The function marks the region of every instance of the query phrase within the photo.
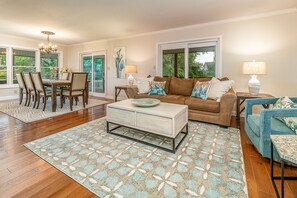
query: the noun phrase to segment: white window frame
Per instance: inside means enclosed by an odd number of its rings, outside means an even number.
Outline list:
[[[20,46],[12,46],[0,44],[0,48],[6,48],[6,56],[7,74],[7,84],[0,85],[0,89],[9,88],[17,88],[18,86],[18,84],[13,84],[13,49],[20,50],[36,51],[35,52],[35,67],[37,72],[40,72],[40,52],[38,48],[31,48]],[[58,51],[58,65],[59,69],[63,68],[63,53],[62,51]]]
[[[166,42],[157,43],[157,47],[156,45],[157,51],[156,49],[157,53],[156,55],[157,59],[156,75],[161,76],[163,76],[163,50],[174,49],[179,49],[184,48],[185,54],[185,78],[188,78],[188,74],[189,70],[188,62],[189,48],[194,47],[216,46],[216,60],[215,77],[219,78],[222,77],[222,43],[221,45],[222,40],[222,36],[214,36],[212,37],[208,37],[195,39],[185,40]]]
[[[0,87],[5,86],[7,86],[9,83],[8,78],[9,74],[8,69],[8,49],[9,48],[5,47],[0,46],[0,48],[2,48],[6,50],[6,55],[5,53],[6,57],[6,65],[0,65],[0,67],[6,66],[6,84],[1,84]]]

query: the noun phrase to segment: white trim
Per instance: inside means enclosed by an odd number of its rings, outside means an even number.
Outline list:
[[[162,68],[163,70],[162,64],[163,66],[163,57],[161,54],[162,50],[184,48],[185,50],[185,78],[188,78],[188,48],[194,45],[204,46],[215,45],[216,47],[216,64],[215,77],[222,77],[222,36],[220,35],[218,36],[213,36],[198,38],[172,41],[160,42],[156,43],[156,75],[161,76],[163,75]]]
[[[115,38],[105,39],[84,42],[67,45],[68,46],[73,46],[82,45],[93,44],[98,43],[118,40],[129,39],[139,37],[152,35],[169,32],[180,30],[184,30],[201,27],[217,25],[229,23],[231,23],[243,21],[270,17],[281,15],[289,14],[293,13],[297,13],[297,8],[288,8],[290,9],[286,9],[268,12],[252,15],[241,17],[237,17],[209,22],[196,24],[194,25],[185,26],[174,28],[167,29],[156,31],[149,32],[145,33],[136,34],[128,36],[119,37]]]
[[[93,63],[93,57],[97,55],[103,55],[104,57],[104,89],[104,93],[100,93],[90,92],[90,95],[95,96],[102,97],[106,97],[107,91],[107,53],[106,49],[101,49],[103,50],[97,50],[85,51],[81,51],[77,54],[79,54],[79,71],[83,71],[82,58],[84,56],[91,56],[92,58],[92,65]],[[92,78],[92,83],[93,81],[93,76]]]
[[[4,101],[9,100],[17,99],[20,97],[17,95],[12,95],[10,96],[2,96],[0,97],[0,101]]]

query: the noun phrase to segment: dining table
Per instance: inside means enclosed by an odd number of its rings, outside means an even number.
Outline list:
[[[69,87],[71,84],[71,80],[63,80],[57,79],[59,80],[51,79],[42,79],[43,85],[46,86],[51,87],[52,97],[52,112],[56,112],[57,106],[57,88],[60,87]],[[86,89],[87,91],[85,93],[86,104],[88,104],[88,100],[89,94],[88,92],[89,88],[89,82],[87,82],[86,85]]]

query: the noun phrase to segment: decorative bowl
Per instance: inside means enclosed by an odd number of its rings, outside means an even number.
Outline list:
[[[156,106],[160,104],[160,100],[156,99],[148,98],[142,98],[140,99],[135,99],[131,101],[132,104],[139,107],[151,107]]]

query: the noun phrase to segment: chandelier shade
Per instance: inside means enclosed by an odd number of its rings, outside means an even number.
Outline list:
[[[57,45],[54,45],[50,43],[50,41],[49,36],[51,35],[55,35],[55,33],[54,32],[46,31],[41,31],[42,34],[46,34],[47,36],[47,44],[41,44],[39,48],[40,52],[48,54],[52,54],[57,53]]]

